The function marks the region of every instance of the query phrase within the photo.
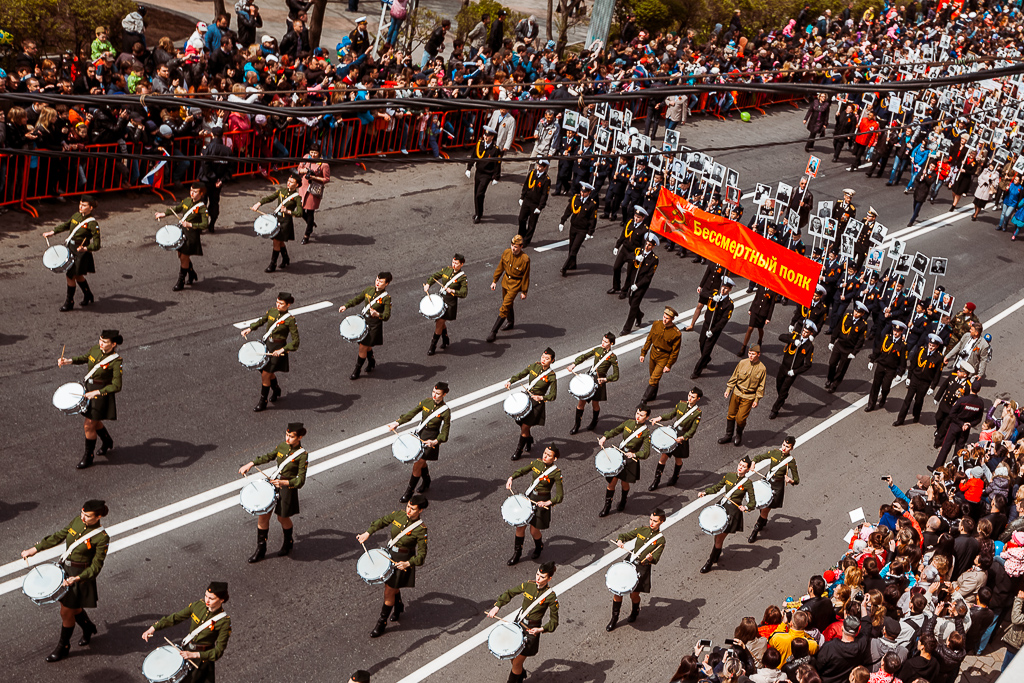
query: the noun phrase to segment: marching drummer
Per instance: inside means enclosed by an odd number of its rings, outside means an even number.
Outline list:
[[[21,553],[21,557],[27,560],[38,552],[65,543],[67,557],[61,562],[67,577],[62,583],[69,588],[60,601],[61,630],[58,645],[46,658],[46,662],[57,662],[69,655],[70,641],[77,623],[83,631],[78,646],[88,646],[98,629],[85,612],[86,608],[96,608],[98,595],[96,579],[103,567],[109,544],[109,536],[101,527],[101,518],[108,514],[108,508],[103,500],[88,500],[83,505],[79,516],[75,518],[66,526]]]
[[[528,378],[526,389],[531,400],[530,409],[524,416],[516,418],[516,422],[521,428],[521,433],[516,450],[510,458],[514,461],[522,457],[523,451],[530,452],[534,440],[531,434],[531,428],[536,425],[543,426],[545,422],[546,410],[546,403],[556,400],[557,388],[556,372],[550,367],[555,359],[555,352],[549,347],[544,350],[538,363],[532,363],[523,370],[511,376],[505,384],[505,389],[510,389],[512,383],[524,378]]]
[[[427,462],[437,461],[439,456],[439,445],[448,441],[451,419],[451,410],[444,400],[450,388],[446,382],[437,382],[432,390],[430,398],[422,400],[419,404],[386,426],[393,432],[399,426],[409,422],[418,415],[420,419],[420,425],[415,434],[423,443],[424,447],[419,457],[413,464],[413,472],[406,490],[399,500],[406,504],[411,498],[418,481],[422,476],[422,482],[417,490],[422,494],[430,488],[431,480]]]
[[[279,496],[274,511],[283,530],[284,538],[283,544],[278,553],[279,557],[287,556],[294,546],[292,516],[300,514],[298,490],[305,484],[308,461],[308,454],[301,441],[307,432],[302,422],[294,422],[287,425],[284,441],[278,444],[274,450],[251,461],[239,468],[239,473],[245,475],[254,467],[272,462],[276,463],[276,470],[269,482],[278,490]],[[248,559],[249,564],[259,562],[265,557],[269,532],[270,512],[257,516],[257,549]]]
[[[179,224],[184,232],[185,242],[177,249],[180,264],[178,280],[172,290],[180,291],[184,288],[187,275],[189,286],[198,280],[198,276],[192,265],[191,257],[203,255],[201,240],[201,231],[207,229],[209,221],[206,207],[204,206],[205,187],[201,182],[195,182],[190,189],[190,195],[176,205],[168,207],[166,211],[154,213],[157,220],[164,218],[169,212],[179,216]]]
[[[748,539],[750,543],[755,542],[760,531],[767,525],[770,509],[781,509],[783,506],[786,484],[799,485],[800,481],[795,457],[785,465],[779,467],[780,463],[787,458],[792,458],[791,452],[797,440],[792,436],[786,436],[781,446],[764,454],[756,456],[752,459],[752,463],[756,464],[764,460],[770,460],[769,471],[775,470],[768,481],[772,489],[772,500],[771,504],[760,509],[758,518]]]
[[[640,577],[635,590],[630,592],[631,604],[631,611],[627,619],[628,623],[634,623],[640,611],[641,593],[651,593],[651,573],[653,565],[657,564],[663,553],[666,541],[659,529],[668,517],[663,509],[657,508],[651,513],[648,524],[617,535],[616,544],[619,548],[625,548],[628,541],[635,540],[630,553],[639,554],[634,560]],[[611,632],[617,624],[622,604],[622,596],[614,593],[611,619],[605,630]]]
[[[654,479],[648,490],[653,491],[657,489],[669,457],[675,457],[674,470],[667,485],[674,486],[677,482],[682,466],[682,459],[689,457],[689,442],[696,433],[702,414],[702,410],[696,406],[703,395],[702,390],[695,385],[689,392],[685,401],[679,401],[673,409],[666,413],[651,420],[653,426],[663,421],[672,421],[677,436],[675,440],[677,445],[669,451],[663,452],[656,467]],[[674,424],[676,420],[680,420],[678,424]]]
[[[535,504],[534,514],[529,525],[535,547],[531,559],[538,559],[543,549],[542,530],[550,528],[551,507],[562,502],[564,493],[562,472],[555,464],[559,456],[559,452],[557,446],[547,446],[540,459],[536,459],[513,472],[506,482],[506,489],[512,491],[512,480],[530,474],[531,489],[528,496]],[[508,567],[517,564],[521,556],[525,535],[526,526],[516,526],[515,531],[514,555],[507,561]]]
[[[674,323],[677,313],[673,307],[666,307],[663,312],[663,318],[653,323],[641,351],[639,359],[642,364],[646,356],[650,353],[649,366],[650,373],[648,385],[642,398],[643,402],[651,401],[657,398],[658,390],[663,373],[669,373],[678,358],[681,345],[681,333]]]
[[[627,420],[611,430],[605,432],[598,442],[603,449],[606,440],[620,434],[624,434],[623,442],[617,448],[626,456],[622,471],[615,475],[606,477],[608,483],[605,495],[605,504],[599,516],[604,517],[609,514],[617,482],[621,485],[621,498],[617,507],[617,512],[622,512],[625,507],[631,483],[638,481],[640,473],[639,461],[647,458],[650,453],[650,441],[651,433],[649,420],[650,408],[645,404],[641,404],[636,408],[635,418]]]
[[[193,602],[181,610],[161,618],[141,635],[147,643],[157,631],[167,628],[186,621],[191,629],[178,652],[183,658],[192,662],[198,668],[188,667],[189,673],[183,678],[181,683],[203,683],[215,681],[215,663],[224,653],[231,635],[231,619],[223,609],[223,605],[229,600],[228,583],[214,581],[209,584],[203,599]]]
[[[366,373],[372,372],[376,364],[372,347],[383,344],[383,323],[390,318],[392,301],[386,290],[392,279],[392,274],[387,271],[382,271],[377,276],[372,287],[368,287],[339,308],[339,312],[343,312],[348,308],[364,303],[364,311],[363,315],[367,326],[367,332],[363,339],[359,341],[357,363],[349,379],[354,380],[359,379],[364,362],[366,363]]]
[[[96,207],[96,199],[91,195],[82,195],[79,201],[79,210],[70,219],[59,224],[54,229],[44,233],[44,239],[56,234],[70,231],[66,245],[74,259],[65,274],[67,287],[66,300],[59,310],[64,313],[73,309],[76,286],[81,288],[83,295],[81,306],[85,307],[94,302],[94,297],[86,278],[87,274],[95,273],[93,253],[101,248],[101,242],[99,226],[92,214]]]
[[[432,356],[436,351],[437,344],[440,338],[442,350],[447,348],[450,343],[447,331],[447,322],[457,320],[458,299],[468,296],[468,284],[466,275],[463,269],[465,258],[462,254],[457,253],[452,257],[451,267],[445,267],[431,275],[423,286],[424,292],[429,293],[429,286],[435,282],[442,286],[440,294],[446,306],[444,312],[435,321],[434,332],[427,356]]]
[[[507,604],[517,595],[523,594],[522,606],[520,609],[521,621],[526,633],[526,641],[524,649],[513,659],[508,683],[522,683],[526,676],[523,666],[527,657],[535,656],[539,650],[539,638],[542,633],[553,633],[557,628],[559,622],[558,615],[559,606],[556,593],[550,589],[549,584],[556,571],[555,562],[547,562],[538,568],[534,580],[524,582],[503,592],[487,614],[488,618],[496,618],[500,608]],[[548,612],[548,621],[542,624],[544,613]]]
[[[274,213],[277,217],[278,233],[272,237],[273,249],[270,265],[265,269],[265,273],[274,273],[277,269],[278,258],[280,257],[282,270],[288,267],[290,261],[285,242],[295,240],[293,218],[301,218],[303,214],[302,204],[303,200],[300,190],[301,180],[299,174],[293,173],[288,177],[285,185],[276,187],[273,193],[262,198],[251,206],[253,212],[259,211],[260,207],[271,202],[278,201],[278,206]]]
[[[70,358],[61,357],[58,361],[58,366],[87,364],[88,372],[84,381],[86,392],[83,397],[89,400],[82,412],[84,417],[85,453],[76,467],[82,469],[89,467],[93,464],[94,454],[97,438],[101,440],[100,455],[105,455],[114,449],[113,441],[104,425],[104,421],[117,421],[116,399],[115,394],[121,391],[123,370],[121,357],[116,348],[124,341],[118,330],[103,330],[97,344],[84,354]]]
[[[414,587],[416,567],[423,565],[427,554],[428,529],[421,519],[421,514],[428,506],[428,500],[422,494],[415,494],[406,504],[405,511],[395,511],[374,521],[365,532],[356,537],[359,544],[364,544],[373,533],[387,527],[392,540],[388,548],[395,570],[384,586],[384,601],[379,618],[369,637],[376,638],[384,633],[389,615],[392,622],[397,622],[404,610],[400,589]]]
[[[725,538],[731,533],[743,531],[743,520],[742,513],[754,507],[753,487],[747,482],[740,483],[747,475],[752,466],[750,458],[745,456],[737,465],[736,472],[725,474],[719,482],[699,493],[697,497],[703,497],[727,488],[732,491],[727,500],[723,505],[727,518],[725,529],[714,536],[714,545],[710,557],[700,570],[700,573],[708,573],[720,559]]]
[[[496,339],[499,329],[509,330],[515,326],[515,298],[518,293],[521,300],[525,300],[530,285],[530,259],[523,249],[524,238],[518,234],[512,237],[510,246],[502,254],[500,261],[493,274],[491,288],[492,292],[496,289],[499,278],[501,277],[502,301],[497,318],[485,342],[493,343]]]
[[[263,316],[241,331],[241,337],[246,338],[248,334],[266,324],[269,328],[264,339],[269,354],[267,363],[261,370],[261,397],[253,412],[261,412],[267,408],[268,396],[271,403],[276,402],[282,394],[275,374],[289,372],[289,354],[299,348],[300,339],[295,316],[287,311],[294,302],[294,298],[289,292],[279,292],[274,308],[268,310]]]
[[[619,369],[616,354],[611,350],[617,338],[612,332],[607,332],[604,336],[600,345],[576,357],[573,363],[567,367],[570,372],[588,360],[593,360],[588,372],[594,377],[597,385],[594,394],[589,398],[593,411],[592,419],[587,428],[588,432],[595,430],[598,422],[601,407],[600,402],[607,400],[607,383],[619,380]],[[574,425],[569,434],[574,435],[580,431],[582,419],[588,399],[579,399],[575,411]]]

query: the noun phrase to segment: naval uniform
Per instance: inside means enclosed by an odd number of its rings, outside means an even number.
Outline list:
[[[643,251],[645,235],[644,225],[635,225],[632,217],[624,227],[613,248],[617,251],[613,265],[612,287],[609,293],[619,292],[621,288],[621,274],[623,267],[632,261]]]
[[[300,513],[298,490],[305,484],[308,461],[308,453],[300,446],[292,446],[285,442],[281,442],[274,450],[253,460],[253,464],[257,466],[273,462],[280,468],[281,464],[297,451],[304,451],[289,461],[283,470],[278,470],[272,479],[288,479],[288,485],[277,489],[279,496],[278,501],[274,509],[275,516],[287,518]]]
[[[256,330],[266,324],[271,331],[265,342],[268,353],[284,348],[284,353],[279,356],[267,356],[267,363],[260,371],[270,373],[289,372],[289,354],[298,349],[300,341],[295,316],[287,312],[283,313],[276,308],[268,309],[266,314],[250,325],[250,330]]]
[[[419,428],[413,432],[423,441],[437,439],[438,445],[430,447],[425,446],[419,459],[427,461],[437,461],[439,454],[439,445],[448,441],[451,417],[451,411],[446,405],[443,399],[439,402],[435,402],[433,398],[428,397],[420,402],[417,406],[398,417],[397,421],[399,425],[406,424],[419,414],[421,420]],[[434,415],[435,411],[440,411],[438,415]],[[440,410],[444,405],[445,409]]]
[[[530,394],[535,394],[543,396],[542,401],[535,401],[531,398],[531,409],[524,417],[515,419],[517,424],[530,426],[545,425],[546,403],[555,400],[557,395],[557,383],[555,369],[550,367],[545,371],[539,362],[531,364],[521,371],[511,376],[508,382],[513,383],[524,378],[528,378],[526,385]],[[539,375],[542,379],[537,379]]]
[[[533,579],[505,591],[495,602],[495,606],[500,608],[507,604],[517,595],[523,595],[522,605],[519,612],[521,617],[519,623],[527,629],[542,627],[545,633],[551,633],[555,631],[558,625],[558,602],[556,593],[552,591],[548,594],[548,588],[541,589]],[[520,654],[526,657],[535,656],[539,650],[539,641],[540,635],[527,634],[525,647]],[[548,612],[548,622],[542,625],[545,612]],[[543,596],[543,601],[535,604]]]
[[[856,355],[862,348],[866,340],[867,324],[863,318],[856,319],[853,312],[848,312],[834,329],[831,338],[834,346],[829,362],[826,385],[838,385],[843,379],[850,363],[849,354]]]
[[[534,488],[529,495],[529,499],[535,502],[551,501],[552,505],[548,507],[534,507],[534,515],[529,525],[539,530],[545,530],[550,527],[551,515],[551,508],[562,502],[564,493],[562,471],[557,468],[549,474],[544,474],[549,468],[540,458],[535,460],[513,472],[510,478],[515,479],[529,474],[531,485],[539,479],[539,483]]]
[[[85,383],[86,392],[100,390],[100,395],[88,401],[81,413],[86,419],[101,421],[116,420],[117,414],[115,394],[121,390],[123,373],[122,360],[120,356],[101,365],[93,372],[99,362],[107,359],[109,355],[102,352],[99,345],[95,345],[85,354],[73,357],[71,362],[76,365],[87,364],[89,371],[93,373]]]
[[[370,308],[378,312],[380,317],[371,316],[368,312],[364,317],[367,325],[367,334],[358,344],[369,347],[375,347],[383,344],[383,323],[390,318],[392,300],[389,294],[372,303]],[[344,304],[347,309],[359,305],[364,307],[387,290],[378,292],[374,286],[370,286]]]
[[[698,337],[701,354],[692,374],[699,375],[709,365],[713,351],[726,325],[731,318],[734,308],[733,300],[727,295],[719,295],[717,290],[712,293],[711,298],[707,304],[701,329]]]
[[[809,370],[813,362],[813,344],[810,338],[804,339],[800,331],[796,331],[791,334],[783,354],[776,377],[777,398],[771,409],[770,414],[777,414],[785,404],[791,388],[799,375]],[[793,375],[789,376],[791,370]]]
[[[468,286],[467,277],[464,270],[459,270],[457,279],[450,281],[457,274],[451,266],[447,266],[432,274],[428,279],[427,284],[437,283],[442,286],[446,286],[453,294],[442,292],[441,296],[446,305],[445,311],[439,318],[448,321],[455,321],[457,317],[458,299],[468,296]]]
[[[52,229],[56,235],[67,231],[71,233],[65,242],[65,246],[70,250],[73,261],[65,272],[67,278],[72,279],[95,272],[93,253],[101,248],[100,230],[98,224],[93,216],[84,216],[77,211],[69,220],[61,223]],[[77,251],[82,246],[86,246],[86,251]]]
[[[869,407],[874,408],[878,399],[883,407],[891,388],[893,380],[905,372],[907,357],[907,347],[905,338],[895,339],[891,332],[883,336],[878,349],[868,357],[869,362],[875,365],[871,388],[869,395]]]
[[[483,215],[484,201],[487,190],[492,181],[500,178],[502,150],[493,142],[489,144],[482,139],[476,145],[472,159],[467,165],[467,172],[476,167],[474,194],[475,217],[479,220]]]
[[[633,419],[629,419],[612,429],[604,433],[605,440],[610,439],[620,434],[624,435],[623,443],[617,447],[627,454],[632,454],[636,457],[625,457],[623,470],[616,475],[605,478],[609,482],[615,477],[622,482],[630,484],[637,482],[640,475],[640,466],[639,461],[648,458],[650,453],[651,423],[648,421],[640,425]]]
[[[590,368],[587,373],[593,375],[596,379],[605,378],[608,382],[598,383],[595,392],[587,401],[607,401],[607,383],[618,381],[619,377],[619,368],[616,354],[598,346],[593,349],[578,356],[574,359],[573,364],[577,367],[591,358],[596,366]]]
[[[230,616],[225,616],[213,622],[193,637],[189,644],[182,647],[183,650],[200,652],[199,660],[189,660],[197,663],[198,670],[189,665],[186,666],[187,674],[181,683],[215,683],[215,661],[223,655],[231,635]],[[156,631],[168,628],[184,621],[188,623],[190,632],[223,612],[223,606],[215,612],[210,611],[202,599],[192,603],[183,609],[159,620],[151,627]]]
[[[96,607],[98,596],[96,578],[102,569],[109,546],[109,537],[106,531],[101,531],[77,546],[61,564],[69,577],[78,576],[79,581],[71,585],[59,602],[65,607],[71,609],[87,609]],[[56,546],[63,541],[66,549],[75,544],[78,539],[100,527],[100,523],[87,528],[80,516],[76,516],[67,526],[40,541],[34,547],[38,552]]]
[[[633,592],[640,593],[651,593],[651,575],[653,565],[657,564],[663,553],[666,542],[664,535],[643,551],[642,556],[636,558],[635,562],[639,575],[639,582]],[[635,540],[631,552],[635,553],[639,551],[653,538],[662,532],[653,530],[647,525],[617,535],[617,540],[626,543],[631,540]],[[646,561],[648,553],[653,556],[650,561]]]
[[[593,236],[596,226],[598,206],[596,198],[592,191],[585,200],[581,194],[573,194],[567,204],[560,221],[563,225],[568,219],[569,225],[569,247],[567,257],[561,268],[563,276],[567,270],[577,270],[577,254],[588,236]]]
[[[741,532],[744,528],[742,513],[739,509],[738,505],[745,505],[748,510],[755,508],[752,484],[749,480],[740,486],[728,497],[733,503],[723,501],[722,505],[727,515],[727,526],[721,533],[727,534]],[[734,472],[724,474],[720,482],[705,489],[705,495],[711,495],[723,489],[731,490],[742,479]],[[743,502],[746,496],[746,503]]]
[[[906,396],[902,404],[895,423],[897,427],[902,424],[913,402],[913,419],[915,423],[919,421],[924,399],[929,388],[934,389],[938,384],[943,363],[943,356],[938,350],[929,354],[927,346],[922,346],[917,353],[908,359],[909,375],[909,384]]]
[[[408,560],[411,566],[405,570],[396,569],[384,585],[397,589],[415,587],[415,568],[423,565],[427,554],[428,531],[425,524],[419,524],[413,529],[407,531],[415,522],[410,521],[405,511],[395,511],[373,522],[365,532],[371,535],[381,529],[387,527],[393,544],[390,548],[390,558],[396,563]]]
[[[547,172],[538,173],[536,169],[531,169],[522,187],[521,196],[522,203],[518,219],[518,234],[523,237],[523,248],[529,246],[534,236],[539,216],[538,210],[543,210],[546,206],[551,185],[551,181]]]
[[[799,485],[800,481],[795,458],[785,466],[779,468],[769,481],[773,492],[772,502],[767,508],[774,509],[782,509],[784,501],[787,472],[795,485]],[[777,466],[788,457],[792,457],[792,452],[784,454],[778,449],[774,449],[766,453],[753,457],[751,460],[754,465],[764,460],[770,460],[769,471]]]

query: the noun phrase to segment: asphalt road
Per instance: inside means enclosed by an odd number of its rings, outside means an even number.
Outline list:
[[[252,235],[250,204],[266,187],[255,181],[234,182],[224,193],[221,224],[196,262],[200,283],[175,294],[176,258],[155,246],[151,195],[102,195],[103,246],[92,283],[96,306],[62,314],[63,280],[40,266],[43,230],[70,214],[73,206],[44,206],[39,223],[8,213],[2,237],[0,302],[8,317],[0,337],[7,460],[0,512],[4,562],[71,519],[85,498],[106,498],[112,510],[104,525],[124,524],[99,580],[98,637],[58,665],[43,662],[58,636],[56,607],[36,607],[21,594],[18,564],[0,566],[0,608],[17,626],[0,635],[12,680],[135,681],[150,647],[139,636],[155,619],[199,598],[209,580],[229,581],[234,634],[218,669],[223,680],[339,680],[358,667],[372,670],[375,681],[420,680],[433,661],[434,680],[504,680],[508,668],[471,640],[486,625],[483,613],[504,589],[533,576],[535,561],[507,568],[513,533],[498,514],[518,430],[500,408],[503,381],[552,346],[560,368],[623,324],[626,303],[607,295],[617,225],[604,220],[580,253],[580,270],[563,280],[558,274],[566,248],[535,250],[560,240],[556,227],[565,198],[552,198],[531,249],[532,283],[527,300],[517,303],[517,328],[491,345],[483,343],[501,301],[488,287],[495,263],[513,234],[525,164],[509,165],[502,182],[488,192],[486,221],[472,226],[472,186],[459,166],[407,164],[335,165],[313,244],[291,244],[292,268],[265,275],[270,245]],[[750,418],[744,448],[718,445],[727,404],[722,395],[745,330],[746,306],[740,304],[700,385],[705,415],[678,487],[647,491],[655,463],[646,461],[625,513],[598,519],[605,483],[593,466],[597,434],[568,435],[575,403],[563,378],[545,427],[534,429],[538,444],[558,443],[567,487],[541,559],[560,563],[562,624],[527,664],[532,680],[605,682],[644,671],[666,679],[697,637],[728,638],[740,618],[804,590],[807,578],[838,556],[851,509],[863,506],[869,515],[888,497],[878,477],[889,473],[903,484],[932,461],[930,410],[921,426],[889,427],[904,390],[894,388],[885,414],[860,411],[870,380],[865,358],[857,358],[836,395],[824,392],[825,339],[819,341],[815,367],[798,381],[779,420],[767,421],[783,330],[793,309],[783,306],[766,330],[763,357],[771,374],[765,402]],[[642,523],[656,505],[677,512],[744,454],[776,447],[786,433],[797,435],[802,483],[755,545],[730,537],[720,570],[698,575],[711,544],[691,516],[673,525],[639,622],[605,633],[610,599],[599,566],[615,534]],[[384,425],[423,398],[442,378],[452,386],[453,434],[432,471],[429,557],[406,596],[407,614],[380,639],[369,640],[382,594],[356,577],[357,535],[376,518],[395,509],[410,472],[391,456]],[[948,289],[987,321],[1022,300],[1020,247],[995,231],[995,211],[975,223],[949,211],[948,190],[938,204],[925,206],[922,227],[904,232],[912,250],[949,258]],[[313,453],[291,557],[276,558],[282,532],[273,522],[268,560],[250,567],[255,521],[232,501],[239,485],[238,466],[279,443],[286,423],[299,420],[310,430],[303,444]],[[111,326],[124,334],[125,375],[117,422],[108,425],[118,448],[87,471],[74,470],[83,448],[80,420],[60,415],[49,402],[56,385],[80,378],[77,369],[55,367],[62,345],[80,354]],[[241,339],[233,323],[261,316],[281,289],[294,293],[297,307],[328,301],[333,305],[297,317],[303,342],[281,382],[285,397],[265,413],[254,414],[259,379],[234,360]],[[394,309],[373,375],[351,382],[355,348],[337,337],[338,308],[384,268],[393,272]],[[458,251],[466,254],[470,293],[451,328],[452,347],[427,358],[431,326],[416,310],[423,280]],[[817,200],[838,198],[842,187],[854,186],[862,214],[872,204],[891,233],[905,228],[911,198],[830,161],[819,142],[824,171],[811,185]],[[695,149],[803,138],[799,112],[781,108],[751,124],[702,120],[683,131]],[[808,158],[800,144],[729,152],[715,158],[740,171],[741,186],[798,180]],[[689,314],[703,267],[658,251],[663,260],[644,307],[649,321],[668,303]],[[994,357],[982,395],[987,399],[1021,392],[1020,378],[1006,372],[1022,360],[1014,340],[1024,329],[1024,312],[1014,308],[992,328]],[[620,341],[622,374],[601,414],[602,430],[631,415],[648,377],[637,360],[640,332]],[[687,378],[698,356],[695,336],[687,333],[676,370],[666,377],[655,410],[666,411],[694,383]]]

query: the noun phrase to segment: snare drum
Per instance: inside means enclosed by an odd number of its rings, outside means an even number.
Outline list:
[[[621,596],[627,595],[635,590],[639,584],[640,576],[639,571],[635,565],[628,561],[620,561],[610,566],[606,573],[606,585],[609,590],[615,594]]]
[[[756,480],[752,483],[755,508],[760,509],[768,507],[773,503],[774,497],[774,492],[769,482],[762,480]]]
[[[185,240],[185,235],[183,230],[177,225],[165,225],[156,231],[156,242],[163,249],[171,251],[176,250],[184,244]]]
[[[597,379],[593,376],[588,374],[578,374],[573,376],[569,383],[569,393],[579,400],[584,401],[591,399],[596,392],[598,387]]]
[[[529,414],[532,407],[532,400],[528,394],[524,392],[516,392],[509,395],[505,400],[503,404],[503,409],[505,413],[514,419],[519,420],[524,418]]]
[[[504,520],[510,525],[514,527],[519,527],[524,526],[530,523],[534,516],[534,504],[528,497],[522,494],[516,494],[506,498],[501,507],[501,514]]]
[[[267,514],[273,511],[278,501],[279,495],[278,489],[262,476],[243,487],[239,495],[239,505],[251,515]]]
[[[714,504],[702,509],[698,518],[698,524],[703,532],[710,535],[717,535],[723,532],[728,526],[728,513],[722,505]]]
[[[254,224],[254,230],[257,236],[265,238],[274,238],[280,231],[279,221],[277,216],[270,214],[262,214],[255,219]]]
[[[394,566],[386,550],[379,548],[374,548],[363,553],[357,561],[356,570],[360,577],[369,585],[377,585],[385,583],[392,575],[394,571]]]
[[[602,476],[609,477],[613,477],[621,473],[624,468],[625,463],[625,459],[621,451],[615,448],[607,447],[600,450],[595,459],[595,465],[598,471]]]
[[[43,263],[46,268],[54,272],[64,273],[69,269],[73,262],[73,255],[66,245],[60,244],[51,246],[44,251],[43,258]]]
[[[506,622],[501,622],[492,628],[488,636],[488,648],[492,655],[501,660],[512,660],[521,653],[525,647],[527,635],[525,630],[519,625]]]
[[[439,318],[446,312],[447,306],[442,297],[436,294],[428,294],[421,299],[419,303],[419,311],[422,316],[431,320],[435,320]]]
[[[189,669],[188,664],[176,647],[165,645],[159,647],[148,655],[143,662],[142,673],[150,683],[178,683],[185,677]]]
[[[65,570],[59,563],[45,563],[33,567],[23,579],[22,590],[35,604],[40,605],[52,604],[60,600],[70,588],[62,584],[67,578]]]
[[[248,369],[255,370],[262,370],[268,363],[270,359],[267,346],[263,343],[258,341],[250,341],[242,345],[238,352],[238,362]]]
[[[368,326],[365,319],[361,315],[358,314],[349,316],[342,320],[339,330],[342,337],[347,341],[357,343],[363,341],[366,337],[368,333]]]
[[[88,402],[84,395],[86,392],[85,387],[81,384],[76,382],[72,382],[61,385],[54,393],[52,399],[53,405],[59,410],[65,414],[70,415],[78,415],[84,409]]]
[[[410,433],[406,433],[398,436],[396,440],[392,443],[392,454],[402,463],[410,464],[416,461],[422,454],[426,448],[423,442],[414,434]]]
[[[679,437],[677,433],[673,428],[666,426],[661,426],[654,430],[651,436],[651,446],[660,452],[667,453],[671,451],[678,445],[675,439]]]

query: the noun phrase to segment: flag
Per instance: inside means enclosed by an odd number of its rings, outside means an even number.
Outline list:
[[[155,189],[159,189],[163,187],[164,183],[164,178],[163,169],[167,163],[166,159],[157,163],[141,180],[141,184]],[[165,150],[161,150],[165,157],[169,156]]]

